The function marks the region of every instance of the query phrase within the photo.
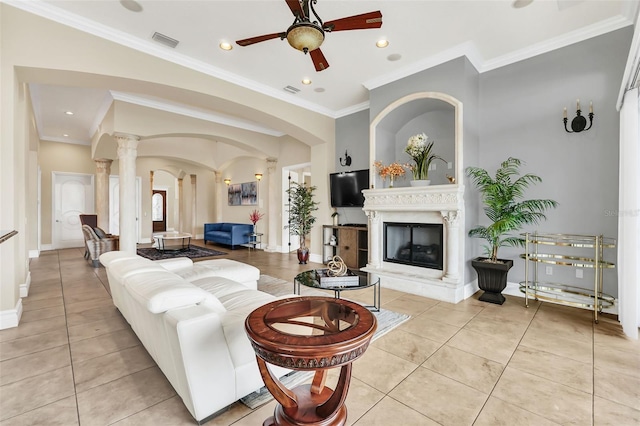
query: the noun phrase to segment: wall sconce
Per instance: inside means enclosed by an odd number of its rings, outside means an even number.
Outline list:
[[[227,178],[226,179],[225,177],[224,182],[228,187],[230,185],[231,181],[231,179]]]
[[[592,127],[593,119],[594,115],[593,110],[593,105],[590,101],[589,115],[589,125],[590,126],[586,127],[587,121],[585,117],[581,115],[581,110],[579,98],[576,102],[577,109],[576,114],[571,123],[571,130],[567,129],[567,124],[568,120],[567,115],[567,107],[564,108],[563,117],[564,127],[566,132],[571,133],[576,133],[588,130]]]
[[[348,155],[347,150],[345,150],[345,154],[344,163],[342,157],[339,160],[341,165],[344,166],[350,166],[352,161],[351,157]]]
[[[255,176],[258,181],[261,181],[262,175],[261,173],[256,173]]]

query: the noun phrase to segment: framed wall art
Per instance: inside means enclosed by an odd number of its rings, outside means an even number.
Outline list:
[[[241,184],[232,184],[228,186],[228,205],[232,206],[236,206],[241,205],[242,195],[242,188]]]
[[[228,187],[228,206],[253,205],[258,205],[258,181],[253,182],[250,182],[238,184],[230,184]]]

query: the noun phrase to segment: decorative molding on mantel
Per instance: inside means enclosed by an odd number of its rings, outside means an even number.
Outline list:
[[[417,211],[456,211],[464,209],[464,185],[438,185],[422,187],[407,187],[380,189],[370,189],[362,191],[365,196],[364,211],[394,211],[414,212]]]

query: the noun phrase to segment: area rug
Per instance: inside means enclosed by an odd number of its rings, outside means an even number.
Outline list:
[[[378,325],[377,329],[372,339],[373,342],[409,319],[409,315],[386,310],[381,308],[379,312],[372,312],[376,317]],[[258,289],[277,296],[281,296],[293,293],[293,284],[287,281],[265,275],[261,275],[258,284]],[[248,395],[240,400],[243,404],[252,409],[254,409],[273,399],[272,396],[266,387],[262,387],[261,389]],[[285,386],[290,389],[303,383],[313,377],[314,372],[304,371],[294,371],[279,379]],[[324,292],[320,290],[309,289],[311,292],[305,292],[304,295],[317,295],[324,296],[331,295],[331,292]]]
[[[184,250],[160,251],[154,248],[137,248],[137,254],[143,257],[153,260],[161,260],[179,257],[186,257],[193,259],[216,256],[225,255],[228,253],[196,246],[190,246],[190,249]]]

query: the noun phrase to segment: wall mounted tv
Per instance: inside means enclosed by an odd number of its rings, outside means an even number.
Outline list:
[[[334,173],[330,174],[330,185],[331,207],[364,207],[364,197],[361,191],[369,188],[369,169],[355,171]]]

